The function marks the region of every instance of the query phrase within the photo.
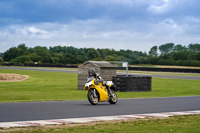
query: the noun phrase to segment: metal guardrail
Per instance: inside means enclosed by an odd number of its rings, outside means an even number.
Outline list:
[[[149,71],[164,72],[178,72],[193,73],[200,73],[200,69],[196,69],[184,68],[158,68],[154,67],[156,68],[152,67],[128,67],[128,70],[144,71]],[[124,70],[124,68],[122,67],[120,68],[117,69],[119,70]]]
[[[129,67],[128,66],[128,70],[143,71],[148,71],[163,72],[176,72],[191,73],[200,73],[200,69],[196,69],[184,68],[166,68],[150,67]],[[27,65],[23,65],[26,66],[41,67],[57,67],[72,68],[78,68],[78,65],[76,64],[68,64],[64,65],[54,64],[31,64]],[[123,67],[119,67],[116,69],[121,70],[126,70],[127,68]],[[15,66],[12,64],[2,64],[2,66]]]

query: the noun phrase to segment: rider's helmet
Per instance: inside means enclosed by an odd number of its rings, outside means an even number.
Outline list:
[[[97,71],[93,68],[90,68],[88,71],[89,78],[91,76],[95,76],[96,72]]]

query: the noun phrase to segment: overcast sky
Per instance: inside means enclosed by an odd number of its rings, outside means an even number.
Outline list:
[[[112,48],[117,50],[122,49],[128,49],[148,52],[152,46],[157,45],[157,46],[171,42],[178,44],[187,45],[191,43],[200,43],[200,0],[0,0],[0,52],[3,52],[14,46],[18,46],[19,44],[24,43],[29,47],[42,46],[72,46],[80,48],[86,47],[103,48]]]

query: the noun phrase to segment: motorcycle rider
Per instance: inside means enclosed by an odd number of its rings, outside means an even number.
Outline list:
[[[88,79],[89,80],[91,80],[95,78],[97,79],[96,82],[97,83],[101,83],[102,81],[103,86],[106,86],[106,88],[108,91],[109,98],[111,96],[110,87],[106,85],[106,83],[98,73],[95,72],[97,71],[93,68],[90,68],[88,71],[88,76],[89,74]]]

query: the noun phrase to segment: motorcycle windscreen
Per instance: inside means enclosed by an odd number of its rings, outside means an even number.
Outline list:
[[[87,82],[87,83],[93,80],[95,78],[92,76],[90,77],[88,77]]]

